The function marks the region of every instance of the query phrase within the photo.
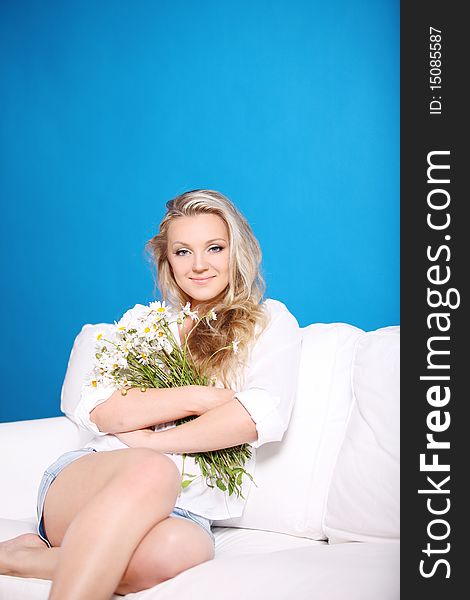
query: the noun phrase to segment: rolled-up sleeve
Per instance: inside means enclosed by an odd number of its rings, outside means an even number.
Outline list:
[[[237,391],[234,395],[249,413],[256,426],[259,439],[249,444],[256,448],[268,442],[281,440],[289,424],[296,392],[301,348],[301,331],[295,318],[283,303],[273,300],[267,300],[266,305],[270,313],[270,323],[257,340],[252,351],[244,384],[241,390]]]
[[[113,386],[100,386],[94,388],[86,383],[89,379],[94,367],[96,347],[96,337],[98,333],[112,333],[112,325],[102,323],[93,325],[89,324],[84,325],[82,329],[75,339],[68,363],[67,370],[61,393],[61,410],[74,422],[81,427],[97,435],[105,435],[107,432],[101,432],[96,425],[90,418],[90,412],[97,406],[106,401],[117,388]]]
[[[95,365],[96,340],[99,333],[112,338],[115,331],[115,326],[107,323],[89,324],[84,326],[75,341],[69,361],[64,387],[62,391],[62,399],[61,408],[75,423],[97,435],[106,435],[110,432],[100,431],[95,423],[91,420],[90,415],[94,408],[106,401],[118,387],[114,385],[108,385],[98,384],[96,388],[87,383]],[[137,303],[135,306],[127,310],[119,321],[125,323],[131,319],[148,312],[148,306]]]
[[[102,386],[98,388],[91,388],[91,386],[83,385],[80,400],[73,414],[73,420],[80,426],[92,432],[96,435],[107,435],[109,432],[100,431],[95,423],[91,420],[90,415],[93,409],[107,400],[117,388],[114,386]]]

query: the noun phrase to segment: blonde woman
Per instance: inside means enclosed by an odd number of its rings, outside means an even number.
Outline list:
[[[216,387],[190,386],[168,389],[131,389],[125,396],[117,389],[88,394],[85,385],[73,419],[96,435],[87,448],[66,453],[45,471],[38,497],[38,534],[25,534],[0,545],[0,572],[17,576],[52,579],[50,600],[108,600],[114,592],[124,594],[149,588],[214,557],[213,521],[241,516],[251,483],[245,476],[242,498],[207,486],[200,476],[184,491],[181,486],[181,453],[204,452],[248,443],[255,449],[265,443],[280,440],[288,426],[295,392],[300,351],[300,332],[297,322],[281,302],[263,299],[264,283],[260,273],[261,251],[248,223],[228,198],[213,190],[191,190],[169,201],[159,232],[146,245],[155,263],[161,297],[178,310],[188,302],[201,315],[213,308],[218,318],[209,323],[203,319],[187,340],[194,361],[200,365],[218,349],[236,340],[239,352],[217,352],[206,369],[217,379]],[[186,319],[183,326],[174,325],[181,343],[185,341],[192,319]],[[196,473],[199,466],[186,457],[185,472]],[[191,415],[197,418],[176,427],[174,420]],[[256,452],[244,467],[253,475]]]

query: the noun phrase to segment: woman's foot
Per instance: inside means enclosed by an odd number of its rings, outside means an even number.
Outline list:
[[[0,574],[9,575],[21,575],[20,569],[26,553],[30,552],[35,549],[44,549],[48,548],[46,543],[37,535],[32,533],[27,533],[18,536],[10,540],[0,543]]]

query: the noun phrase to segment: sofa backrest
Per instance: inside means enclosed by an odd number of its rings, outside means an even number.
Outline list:
[[[356,345],[352,370],[353,405],[344,440],[334,470],[328,497],[324,522],[324,530],[330,542],[369,541],[395,541],[399,539],[399,381],[399,346],[400,336],[398,327],[387,327],[361,336]]]
[[[217,525],[261,529],[320,540],[326,539],[323,524],[324,509],[331,477],[338,453],[345,434],[345,429],[352,404],[351,369],[354,348],[357,340],[363,333],[361,329],[342,323],[329,324],[314,324],[302,329],[302,348],[297,393],[289,427],[282,441],[264,445],[257,449],[256,468],[254,477],[258,487],[251,486],[247,504],[241,517],[224,521],[216,521]]]

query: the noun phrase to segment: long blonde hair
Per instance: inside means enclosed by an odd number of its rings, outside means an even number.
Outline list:
[[[206,305],[206,309],[213,308],[218,318],[209,322],[203,319],[189,337],[188,347],[194,362],[210,376],[218,378],[226,388],[237,381],[240,367],[246,364],[252,344],[268,324],[268,315],[262,302],[265,290],[265,282],[260,270],[262,256],[259,244],[245,218],[227,197],[219,192],[211,190],[193,190],[184,193],[168,201],[166,214],[160,224],[159,232],[147,242],[146,248],[156,267],[156,283],[164,300],[178,309],[190,300],[186,293],[177,285],[168,258],[168,231],[170,223],[176,218],[210,213],[218,215],[226,224],[229,236],[229,283],[224,291],[221,299],[214,305]],[[229,349],[216,353],[208,364],[207,359],[222,347],[229,346],[234,340],[239,342],[237,355]]]

